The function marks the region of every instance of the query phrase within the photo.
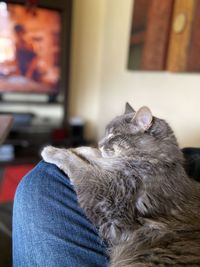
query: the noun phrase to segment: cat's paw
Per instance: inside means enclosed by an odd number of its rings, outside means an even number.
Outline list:
[[[41,157],[42,155],[43,160],[49,163],[55,163],[55,159],[57,154],[58,154],[59,149],[52,146],[47,146],[44,148],[43,149],[41,153]]]
[[[93,157],[98,158],[96,157],[101,157],[101,153],[100,150],[99,150],[95,148],[83,146],[82,147],[78,147],[73,150],[80,154],[87,157]]]

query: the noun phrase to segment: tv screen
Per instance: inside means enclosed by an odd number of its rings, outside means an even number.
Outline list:
[[[0,94],[8,92],[37,93],[58,94],[61,71],[60,62],[60,53],[61,15],[59,11],[45,8],[37,8],[34,12],[26,8],[28,7],[18,4],[7,4],[4,2],[0,2]]]

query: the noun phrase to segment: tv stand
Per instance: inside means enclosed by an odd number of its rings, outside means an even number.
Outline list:
[[[48,103],[57,103],[57,94],[52,94],[48,96]]]
[[[14,152],[14,159],[8,162],[0,161],[0,165],[20,163],[34,163],[38,162],[41,158],[40,153],[43,147],[47,145],[51,145],[59,147],[74,147],[83,145],[87,145],[84,139],[84,125],[80,123],[72,123],[63,127],[61,123],[56,120],[49,117],[38,117],[31,113],[12,113],[13,120],[13,124],[9,134],[4,144],[9,145]]]
[[[41,159],[40,154],[41,149],[46,145],[50,144],[60,146],[62,145],[67,147],[70,139],[69,132],[67,136],[67,129],[64,129],[65,133],[60,139],[55,136],[56,129],[62,129],[62,118],[60,118],[60,122],[58,119],[44,116],[44,117],[37,116],[36,114],[29,112],[8,112],[13,118],[13,123],[9,133],[6,140],[5,139],[4,145],[9,145],[14,152],[14,158],[11,163],[28,163],[37,162]],[[3,160],[0,163],[5,164]]]

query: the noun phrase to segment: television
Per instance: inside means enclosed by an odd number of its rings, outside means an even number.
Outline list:
[[[19,1],[11,2],[5,1],[7,2],[0,2],[0,96],[7,94],[43,94],[54,97],[58,95],[62,87],[66,87],[66,79],[63,79],[63,66],[68,64],[66,53],[63,52],[64,48],[63,45],[67,50],[67,45],[63,40],[61,33],[63,31],[62,10],[58,8],[53,8],[47,4],[44,6],[39,6],[34,9],[29,9],[26,5]]]

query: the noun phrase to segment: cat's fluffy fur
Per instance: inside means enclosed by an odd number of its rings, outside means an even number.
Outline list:
[[[54,163],[67,174],[73,183],[81,206],[94,224],[98,226],[100,234],[109,244],[110,260],[111,267],[174,266],[200,266],[200,184],[187,177],[183,167],[183,156],[172,130],[164,120],[153,117],[148,107],[142,107],[136,112],[127,104],[125,113],[111,121],[106,128],[105,138],[99,144],[99,148],[82,147],[74,149],[60,149],[49,146],[43,149],[42,156],[47,162]]]

